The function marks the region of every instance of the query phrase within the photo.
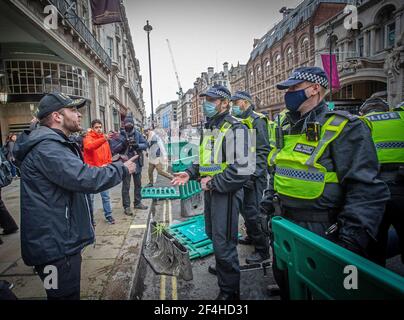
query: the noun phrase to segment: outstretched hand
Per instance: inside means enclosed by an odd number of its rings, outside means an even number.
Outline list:
[[[179,172],[181,173],[174,173],[174,177],[171,182],[171,184],[175,186],[180,185],[185,185],[190,179],[190,177],[188,173],[184,172]]]
[[[130,174],[131,174],[135,173],[136,169],[136,165],[135,162],[139,157],[139,155],[135,155],[135,156],[131,158],[127,161],[124,164],[124,165],[128,170]]]

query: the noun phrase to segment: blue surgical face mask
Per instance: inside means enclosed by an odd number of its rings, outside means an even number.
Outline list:
[[[307,96],[305,91],[307,88],[299,90],[298,91],[286,92],[284,99],[285,99],[286,108],[292,112],[296,112],[303,103],[309,99]]]
[[[216,108],[216,104],[215,104],[211,102],[205,101],[203,104],[203,112],[206,117],[211,118],[215,116],[218,112]]]
[[[240,106],[236,105],[235,105],[233,106],[232,107],[232,115],[236,117],[238,117],[242,115],[243,114],[243,110],[241,110]]]

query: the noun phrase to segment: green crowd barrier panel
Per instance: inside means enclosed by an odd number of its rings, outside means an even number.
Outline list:
[[[147,199],[179,199],[183,200],[188,199],[203,191],[199,182],[191,180],[183,186],[175,187],[158,187],[142,188],[141,193],[142,198]]]
[[[179,159],[172,162],[172,171],[175,172],[182,172],[186,170],[188,168],[197,160],[197,156],[196,155],[188,157]]]
[[[190,143],[187,141],[181,141],[177,142],[167,143],[166,147],[168,155],[171,160],[176,160],[185,159],[193,156],[197,156],[199,151],[199,147],[196,144]]]
[[[274,234],[274,247],[278,269],[288,271],[290,298],[294,300],[367,300],[404,299],[404,277],[403,277],[364,258],[281,217],[273,217],[272,222],[272,230]]]
[[[192,180],[183,186],[179,186],[180,195],[180,199],[185,200],[183,199],[187,199],[201,192],[202,192],[201,184],[197,181]]]
[[[141,193],[142,198],[147,199],[177,199],[181,196],[180,195],[178,191],[175,187],[161,187],[155,188],[151,187],[153,188],[142,188]]]

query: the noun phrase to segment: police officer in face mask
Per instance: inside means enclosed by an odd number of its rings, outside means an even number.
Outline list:
[[[377,237],[378,241],[371,246],[371,252],[376,258],[376,262],[384,266],[387,258],[388,237],[390,226],[393,226],[398,236],[402,262],[404,263],[404,157],[404,106],[399,106],[391,111],[387,102],[379,98],[370,98],[360,107],[360,114],[366,117],[372,124],[372,136],[375,144],[380,165],[380,177],[388,186],[391,194],[391,198],[386,205],[386,209]]]
[[[328,85],[327,75],[320,67],[304,67],[296,69],[286,81],[277,85],[279,90],[286,90],[285,103],[288,110],[282,127],[289,128],[281,135],[277,135],[277,151],[274,161],[274,172],[269,188],[265,193],[261,206],[261,212],[271,215],[277,214],[360,255],[369,258],[368,246],[375,239],[383,214],[386,202],[389,198],[389,192],[385,183],[378,179],[378,164],[376,152],[368,125],[358,117],[343,111],[329,111],[324,99]],[[276,257],[274,255],[273,272],[281,291],[281,298],[288,299],[287,273],[277,270]],[[286,122],[290,126],[283,126]]]
[[[239,300],[240,285],[240,270],[237,250],[238,232],[238,217],[243,195],[243,187],[254,171],[248,168],[248,142],[248,129],[229,113],[230,106],[229,101],[231,96],[229,91],[226,87],[218,85],[211,88],[200,96],[206,99],[203,105],[203,111],[207,121],[200,146],[199,159],[199,164],[195,164],[184,172],[174,174],[175,178],[171,181],[175,185],[182,185],[191,180],[200,180],[204,191],[204,210],[207,236],[212,240],[216,264],[216,271],[220,292],[216,300]]]
[[[232,102],[232,115],[238,118],[241,122],[247,126],[256,137],[255,146],[251,149],[251,154],[255,159],[256,165],[256,169],[249,180],[244,187],[244,193],[243,206],[241,213],[244,219],[247,233],[246,237],[239,239],[239,243],[248,245],[252,243],[255,247],[255,251],[246,258],[246,264],[261,263],[270,258],[269,249],[269,240],[266,234],[261,231],[259,221],[260,217],[259,212],[259,204],[261,200],[263,192],[267,184],[267,159],[270,151],[269,134],[269,119],[264,115],[254,111],[254,107],[251,95],[245,91],[236,91],[231,98]]]

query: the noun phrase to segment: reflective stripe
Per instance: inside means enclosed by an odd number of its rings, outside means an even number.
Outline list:
[[[308,181],[323,182],[324,180],[324,173],[319,172],[313,173],[315,172],[310,172],[303,170],[292,169],[282,168],[277,167],[276,170],[276,174],[287,177]]]
[[[342,129],[345,125],[348,120],[341,116],[336,115],[325,123],[324,127],[326,128],[324,133],[314,152],[306,162],[305,164],[310,167],[314,166],[315,163],[318,158],[324,152],[324,148],[334,139],[341,133]]]
[[[323,136],[318,145],[313,153],[310,157],[305,164],[308,166],[313,166],[317,157],[319,153],[323,151],[322,148],[327,142],[331,140],[336,133],[335,131],[326,130]]]
[[[221,171],[220,170],[222,169],[220,165],[214,165],[210,166],[200,166],[199,171],[202,172]]]
[[[397,141],[395,142],[384,142],[376,143],[375,145],[377,149],[404,149],[404,141]]]

